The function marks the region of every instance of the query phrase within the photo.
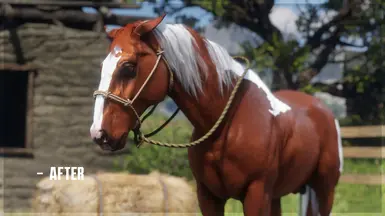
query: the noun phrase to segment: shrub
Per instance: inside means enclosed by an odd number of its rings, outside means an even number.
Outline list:
[[[180,149],[163,147],[147,144],[143,144],[140,148],[136,148],[132,140],[134,138],[130,133],[129,142],[131,142],[129,146],[131,153],[124,156],[123,162],[115,162],[116,169],[120,171],[124,170],[131,173],[142,174],[147,174],[154,170],[157,170],[163,173],[167,173],[171,175],[185,177],[188,179],[193,179],[192,174],[190,169],[188,160],[187,149]],[[182,143],[189,142],[192,131],[192,127],[186,119],[177,117],[172,121],[160,132],[151,138],[163,142]],[[145,121],[142,127],[143,133],[147,133],[153,130],[162,124],[168,118],[163,115],[158,113],[155,113]]]

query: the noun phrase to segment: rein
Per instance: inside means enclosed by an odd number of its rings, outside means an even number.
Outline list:
[[[247,66],[242,74],[237,81],[226,105],[219,118],[208,132],[203,136],[197,140],[192,142],[179,144],[162,142],[154,140],[147,138],[156,134],[164,128],[176,115],[180,109],[178,107],[176,110],[165,123],[152,132],[147,134],[143,134],[140,129],[142,122],[153,113],[155,109],[158,104],[154,105],[150,111],[141,119],[139,115],[133,106],[133,103],[139,95],[150,79],[154,73],[159,63],[162,58],[163,50],[158,50],[156,54],[157,56],[157,60],[154,66],[146,80],[141,87],[132,100],[122,98],[109,92],[97,90],[94,92],[93,96],[101,95],[107,99],[110,99],[116,102],[123,104],[123,106],[131,108],[136,117],[139,124],[133,129],[134,135],[134,140],[138,149],[143,142],[151,144],[165,147],[178,148],[185,148],[197,145],[201,143],[211,136],[219,126],[223,120],[229,109],[239,88],[242,81],[250,68],[250,63],[248,59],[242,56],[234,56],[233,59],[241,59],[246,62]],[[163,59],[170,73],[169,91],[171,91],[174,82],[173,77],[173,73],[166,59],[164,57]]]

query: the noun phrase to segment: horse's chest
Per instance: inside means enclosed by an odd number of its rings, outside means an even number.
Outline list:
[[[226,198],[230,197],[238,198],[242,192],[245,186],[246,180],[246,175],[239,170],[235,164],[227,158],[222,156],[218,153],[212,152],[207,152],[198,157],[190,156],[190,165],[195,176],[196,180],[202,183],[215,195],[219,197]]]

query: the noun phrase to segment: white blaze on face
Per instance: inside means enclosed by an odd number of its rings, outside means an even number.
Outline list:
[[[112,77],[113,73],[115,70],[118,62],[121,57],[120,56],[116,57],[116,53],[117,54],[121,52],[121,50],[119,47],[115,47],[113,52],[110,52],[109,54],[104,60],[102,64],[101,78],[98,90],[103,91],[108,91]],[[103,118],[104,100],[105,100],[103,96],[99,95],[97,95],[95,99],[94,112],[93,120],[93,124],[91,125],[90,132],[92,138],[100,138],[101,136],[101,127]]]

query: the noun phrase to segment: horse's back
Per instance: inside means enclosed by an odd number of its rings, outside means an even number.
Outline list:
[[[319,125],[322,124],[327,124],[328,121],[334,124],[334,119],[335,119],[334,115],[330,109],[321,101],[315,97],[305,93],[297,91],[289,90],[281,90],[274,93],[275,96],[285,103],[288,104],[297,115],[303,114],[311,118],[314,123]]]
[[[275,96],[295,109],[296,108],[305,108],[318,107],[325,110],[327,112],[332,115],[333,115],[329,110],[320,100],[315,97],[305,93],[299,91],[287,90],[281,90],[273,93]]]
[[[285,103],[289,105],[292,109],[292,116],[294,123],[293,125],[297,125],[307,121],[311,121],[316,129],[317,133],[321,136],[326,133],[330,132],[334,135],[336,132],[335,123],[335,119],[334,115],[330,109],[321,101],[315,97],[305,93],[297,91],[289,90],[282,90],[274,93],[275,96]]]

